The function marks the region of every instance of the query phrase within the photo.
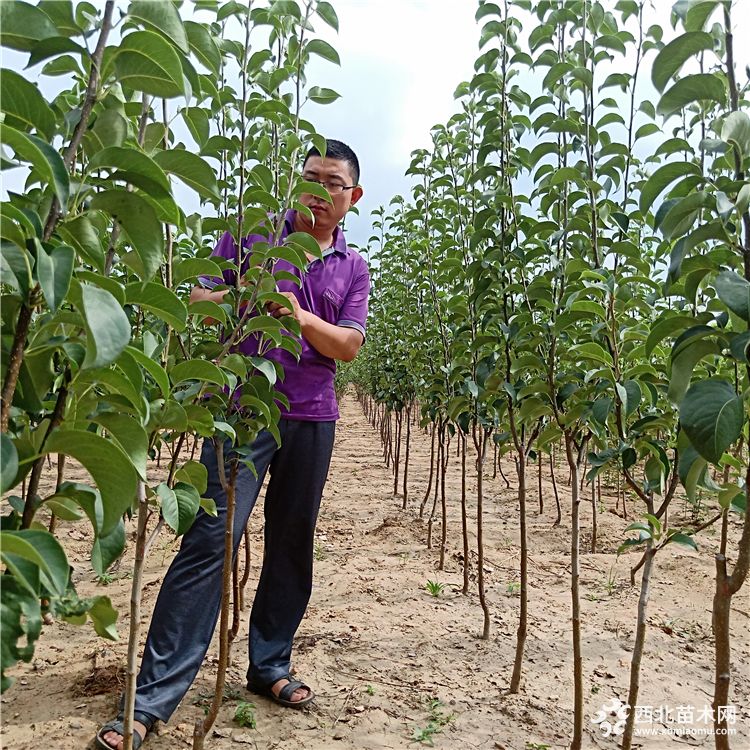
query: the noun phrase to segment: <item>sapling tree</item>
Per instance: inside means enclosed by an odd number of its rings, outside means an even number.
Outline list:
[[[10,575],[3,586],[3,671],[20,659],[29,660],[41,629],[42,605],[56,616],[80,623],[90,616],[99,634],[113,638],[116,615],[107,597],[78,600],[70,584],[69,567],[61,542],[35,519],[43,508],[68,521],[87,516],[94,530],[91,563],[100,576],[124,551],[124,513],[138,513],[125,719],[125,744],[130,747],[140,600],[140,571],[155,534],[165,525],[182,535],[199,509],[216,513],[212,502],[200,498],[206,487],[205,467],[180,452],[202,438],[249,444],[262,428],[277,433],[279,393],[273,387],[280,374],[264,357],[245,358],[234,350],[246,335],[259,336],[261,354],[274,345],[298,351],[296,323],[264,315],[266,302],[275,298],[274,258],[283,257],[301,269],[320,248],[306,236],[293,235],[278,249],[279,216],[305,191],[330,199],[320,186],[303,184],[297,176],[301,154],[311,143],[324,150],[324,141],[299,114],[304,100],[332,101],[336,92],[306,84],[304,68],[313,53],[337,62],[335,50],[321,40],[308,40],[313,14],[335,27],[336,15],[329,3],[275,3],[251,10],[236,3],[198,2],[214,21],[183,21],[172,2],[132,2],[122,9],[108,1],[100,11],[88,3],[2,3],[2,44],[23,54],[47,76],[64,76],[69,84],[51,103],[24,75],[2,69],[3,140],[18,165],[27,167],[26,189],[2,204],[2,323],[3,327],[2,492],[9,491],[10,514],[3,520],[3,562]],[[270,236],[262,258],[228,293],[225,303],[189,302],[190,290],[201,276],[241,275],[239,265],[208,258],[218,232],[261,233]],[[92,477],[91,485],[63,481],[61,460],[56,490],[45,497],[39,490],[44,457],[53,453],[78,460]],[[185,215],[174,198],[176,178],[220,215]],[[166,481],[156,483],[146,462],[171,445]],[[269,27],[268,49],[252,54],[248,42],[251,27]],[[227,34],[238,27],[245,43],[232,41]],[[234,74],[241,80],[239,94],[227,80]],[[149,537],[149,519],[160,518]]]

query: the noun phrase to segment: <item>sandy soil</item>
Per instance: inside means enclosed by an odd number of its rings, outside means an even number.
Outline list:
[[[419,731],[425,744],[454,749],[537,750],[567,748],[572,726],[572,651],[570,634],[568,491],[560,469],[563,523],[554,528],[554,499],[545,476],[545,515],[538,516],[535,473],[529,478],[530,608],[524,679],[520,695],[507,695],[515,645],[519,599],[517,498],[501,479],[486,478],[485,527],[487,593],[493,616],[490,640],[479,640],[482,619],[474,582],[470,596],[461,596],[460,467],[453,453],[449,473],[449,545],[445,570],[437,571],[438,549],[426,550],[426,525],[415,512],[426,487],[430,439],[419,430],[413,431],[410,507],[402,512],[401,499],[392,497],[393,476],[383,463],[380,442],[351,395],[345,399],[319,525],[314,595],[296,640],[295,669],[317,690],[317,702],[310,711],[293,712],[245,692],[247,610],[228,675],[227,697],[207,747],[227,750],[241,744],[262,750],[278,748],[335,749],[417,748]],[[120,611],[120,642],[98,640],[92,628],[56,623],[45,627],[32,664],[17,667],[15,685],[2,697],[2,745],[10,750],[86,748],[100,723],[112,717],[118,695],[118,667],[125,659],[132,544],[107,585],[98,583],[87,561],[90,548],[88,527],[83,523],[63,523],[61,531],[81,597],[106,592]],[[717,533],[710,529],[702,534],[699,553],[673,546],[656,557],[639,705],[701,708],[711,702],[713,653],[710,614]],[[582,629],[586,707],[584,748],[614,748],[618,745],[590,720],[604,703],[626,698],[639,588],[629,586],[629,571],[639,554],[614,555],[628,522],[611,512],[599,514],[598,553],[581,555]],[[734,600],[732,701],[738,706],[732,748],[750,747],[750,610],[747,585]],[[197,680],[169,724],[160,726],[145,746],[156,750],[191,746],[192,725],[212,695],[217,649],[215,641]],[[163,532],[152,549],[145,577],[143,627],[147,626],[159,583],[179,543]],[[639,737],[636,745],[645,748],[713,747],[713,738],[669,736],[667,726],[705,728],[707,724],[681,722],[642,724],[661,734]],[[249,612],[262,546],[262,512],[252,518],[252,570],[247,595]],[[232,718],[241,701],[254,702],[257,728],[242,728]],[[582,508],[583,538],[590,539],[591,509],[587,502]],[[437,598],[424,589],[428,579],[447,585]],[[732,548],[740,527],[735,519],[731,532]],[[605,493],[604,506],[611,510],[616,502]],[[86,480],[72,469],[65,478]]]

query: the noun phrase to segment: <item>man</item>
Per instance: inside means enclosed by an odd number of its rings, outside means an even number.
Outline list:
[[[282,260],[275,266],[301,277],[301,287],[286,278],[278,282],[279,291],[289,300],[287,307],[272,302],[268,309],[273,316],[293,315],[301,326],[302,348],[299,362],[287,351],[277,348],[267,355],[283,364],[286,378],[276,386],[289,400],[289,410],[282,406],[280,449],[269,432],[263,430],[251,447],[257,478],[242,463],[237,477],[234,534],[235,553],[268,469],[271,475],[264,502],[265,526],[264,560],[250,618],[248,688],[285,706],[300,708],[315,698],[311,688],[289,676],[292,641],[307,607],[312,587],[314,531],[334,441],[335,422],[339,416],[334,390],[335,360],[352,361],[364,341],[370,277],[364,258],[348,247],[338,223],[361,197],[358,159],[348,145],[329,139],[324,159],[315,147],[308,152],[303,167],[303,179],[323,184],[331,195],[332,204],[309,194],[300,198],[314,216],[314,222],[298,211],[287,212],[282,238],[292,232],[308,232],[323,250],[323,260],[308,255],[309,264],[304,274]],[[219,615],[226,499],[219,480],[213,441],[205,440],[201,457],[209,476],[207,494],[216,501],[218,518],[199,512],[165,578],[156,603],[137,682],[134,747],[138,749],[155,720],[167,721],[193,682],[208,648]],[[202,286],[194,288],[190,299],[221,301],[228,290],[212,291],[216,285],[235,283],[227,271],[222,279],[202,279]],[[96,737],[100,748],[122,748],[122,719],[105,724]],[[237,251],[230,235],[225,234],[213,254],[235,260]],[[251,337],[240,344],[242,352],[256,354],[257,342]],[[253,235],[242,242],[245,247],[268,238]]]

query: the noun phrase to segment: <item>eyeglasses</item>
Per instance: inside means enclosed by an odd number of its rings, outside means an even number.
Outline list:
[[[322,186],[332,195],[340,194],[345,191],[357,187],[356,185],[348,185],[350,186],[343,185],[337,182],[333,182],[323,181],[309,177],[303,175],[303,179],[307,182],[317,184]]]

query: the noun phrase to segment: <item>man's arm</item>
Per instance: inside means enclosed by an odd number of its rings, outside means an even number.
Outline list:
[[[191,292],[189,303],[200,301],[212,301],[220,304],[227,293],[230,289],[224,289],[219,291],[215,291],[199,286],[194,286]]]
[[[357,355],[364,341],[362,334],[356,329],[330,324],[312,313],[301,310],[299,319],[302,335],[321,355],[346,362],[352,361]]]
[[[229,289],[227,289],[216,291],[199,286],[195,286],[191,291],[189,303],[200,301],[213,301],[220,305]],[[210,317],[206,317],[203,322],[208,325],[216,325],[219,321]]]

